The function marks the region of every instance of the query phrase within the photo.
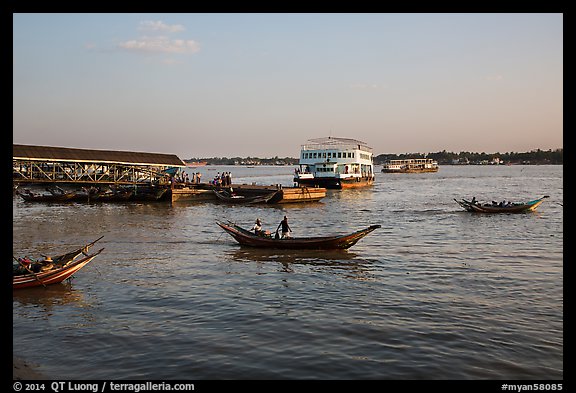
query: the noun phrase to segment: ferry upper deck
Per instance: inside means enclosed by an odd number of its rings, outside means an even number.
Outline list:
[[[372,164],[372,149],[364,142],[353,139],[347,138],[326,137],[326,138],[313,139],[309,140],[306,144],[302,145],[301,150],[299,163],[302,165],[312,165],[321,162],[328,162],[347,163]]]

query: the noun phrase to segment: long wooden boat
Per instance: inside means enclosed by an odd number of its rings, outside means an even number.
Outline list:
[[[213,191],[219,200],[223,201],[227,203],[238,204],[245,204],[266,203],[272,199],[279,191],[267,192],[263,194],[245,195],[241,194],[243,193],[230,192],[224,189],[214,189]]]
[[[158,201],[162,200],[168,193],[169,187],[140,187],[142,188],[135,189],[132,194],[129,200],[134,201]]]
[[[94,241],[67,253],[54,257],[52,263],[52,267],[48,270],[36,273],[26,267],[26,273],[13,276],[13,289],[19,289],[31,287],[42,286],[59,283],[69,278],[85,266],[104,250],[104,247],[92,254],[88,254],[89,248],[102,238],[102,236]],[[77,260],[80,255],[84,256]],[[18,262],[21,264],[21,258]]]
[[[459,200],[454,199],[457,203],[467,211],[478,213],[521,213],[533,211],[548,197],[550,196],[546,195],[542,197],[525,203],[511,203],[504,205],[500,205],[494,202],[490,203],[480,203],[475,201]]]
[[[90,201],[96,198],[99,192],[94,188],[87,189],[85,188],[77,190],[66,191],[61,188],[56,186],[56,187],[47,188],[48,193],[39,193],[33,192],[29,189],[25,189],[22,191],[17,190],[16,193],[22,197],[25,201],[34,202],[81,202]]]
[[[74,200],[76,197],[76,193],[72,191],[61,194],[47,193],[35,193],[28,189],[24,189],[23,191],[17,190],[16,189],[16,193],[22,197],[25,201],[32,202],[68,202]]]
[[[99,192],[92,197],[92,201],[105,202],[115,202],[128,201],[132,196],[133,190],[128,189],[110,189],[105,191]]]
[[[372,225],[364,229],[348,234],[329,236],[301,238],[294,237],[294,238],[279,239],[271,236],[259,236],[230,222],[228,224],[217,221],[217,223],[225,232],[229,234],[241,245],[253,247],[283,249],[347,249],[354,245],[361,239],[376,229],[381,227],[381,225]]]
[[[317,202],[326,196],[326,188],[300,186],[302,187],[283,187],[266,203],[273,204],[304,203],[309,202]]]

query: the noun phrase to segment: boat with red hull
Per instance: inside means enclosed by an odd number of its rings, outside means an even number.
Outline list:
[[[51,267],[45,270],[34,272],[29,266],[33,264],[28,265],[24,263],[22,258],[15,259],[19,264],[23,274],[13,274],[13,290],[40,286],[44,286],[59,283],[69,278],[85,266],[104,250],[104,247],[92,254],[88,254],[89,248],[102,238],[102,236],[96,240],[70,252],[54,257],[50,263]]]

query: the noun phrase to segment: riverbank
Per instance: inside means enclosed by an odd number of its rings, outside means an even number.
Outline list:
[[[36,370],[37,366],[31,363],[20,358],[13,356],[13,380],[45,380],[50,379],[41,373]]]

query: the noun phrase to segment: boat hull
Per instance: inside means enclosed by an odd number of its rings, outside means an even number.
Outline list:
[[[369,176],[367,177],[339,178],[324,177],[302,178],[295,177],[293,182],[297,182],[300,186],[313,187],[320,187],[328,189],[346,189],[372,186],[374,182],[374,176]]]
[[[459,201],[455,199],[456,202],[468,212],[479,213],[523,213],[528,212],[535,211],[538,206],[544,202],[544,200],[550,196],[544,196],[544,197],[525,203],[520,203],[505,207],[486,205],[471,202],[463,199]]]
[[[224,189],[214,189],[213,191],[217,198],[222,201],[226,203],[233,204],[249,204],[266,203],[274,197],[280,192],[279,190],[258,194],[242,193],[237,190],[232,193]]]
[[[13,278],[13,290],[18,289],[54,284],[59,283],[69,278],[85,266],[96,257],[97,253],[74,262],[67,266],[62,268],[36,274],[36,278],[33,274],[29,274],[18,276]]]
[[[382,227],[379,225],[374,225],[359,231],[350,234],[322,237],[298,238],[277,239],[273,237],[259,236],[236,225],[217,222],[220,227],[229,234],[240,244],[244,246],[272,249],[290,249],[294,250],[313,249],[347,249],[351,247],[364,237],[376,229]]]
[[[292,187],[288,188],[282,188],[278,194],[268,201],[268,203],[276,203],[281,204],[294,203],[317,202],[326,196],[326,188],[314,187]]]
[[[54,263],[58,265],[49,270],[37,273],[31,273],[21,274],[13,276],[13,290],[40,286],[44,286],[59,283],[69,278],[85,266],[104,250],[103,248],[92,254],[87,254],[89,248],[102,238],[102,237],[76,250],[53,258]],[[84,257],[76,260],[73,260],[83,253]]]

